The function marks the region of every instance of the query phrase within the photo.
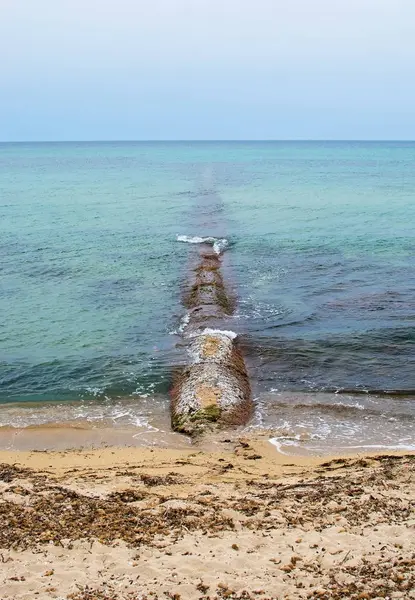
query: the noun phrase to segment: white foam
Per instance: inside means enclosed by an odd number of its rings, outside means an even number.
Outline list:
[[[203,335],[218,335],[225,336],[232,340],[236,338],[238,334],[230,330],[224,330],[209,328],[202,329],[204,330],[193,332],[188,336],[192,338],[197,337]]]
[[[390,445],[381,444],[377,445],[363,445],[349,446],[337,447],[340,449],[345,449],[343,450],[352,449],[367,449],[380,450],[403,451],[415,451],[415,445],[411,444],[402,444]]]
[[[213,248],[215,253],[219,255],[220,254],[225,251],[229,244],[228,240],[225,238],[221,238],[223,239],[217,239],[213,244]]]
[[[335,450],[336,453],[347,452],[353,450],[358,450],[369,451],[373,450],[378,451],[415,451],[415,445],[409,443],[407,444],[397,444],[393,445],[381,444],[368,444],[344,446],[336,446]],[[278,452],[284,455],[290,455],[290,453],[283,450],[283,446],[287,447],[294,446],[299,446],[301,441],[296,435],[293,440],[282,437],[275,437],[268,440],[273,446],[275,446]],[[327,453],[327,447],[312,446],[310,449],[314,452],[318,452]],[[321,436],[312,435],[309,441],[315,439],[317,439]]]
[[[177,241],[195,244],[212,241],[214,239],[212,238],[204,238],[197,236],[196,236],[177,235]]]
[[[285,446],[290,446],[297,445],[296,443],[290,440],[286,440],[283,442],[280,441],[276,438],[272,438],[268,441],[276,447],[278,452],[281,454],[288,456],[291,454],[288,452],[283,451],[282,447]]]
[[[169,335],[178,335],[183,334],[190,321],[190,312],[188,312],[181,319],[179,327],[175,330],[169,332]]]
[[[179,327],[178,330],[181,333],[183,333],[190,321],[190,312],[189,312],[185,314],[182,319]]]
[[[226,250],[229,245],[229,241],[225,238],[217,238],[210,236],[205,237],[195,236],[177,235],[177,241],[194,244],[199,244],[204,243],[211,244],[215,253],[219,255]]]
[[[87,390],[85,391],[91,394],[95,397],[99,396],[104,394],[104,389],[99,387],[86,386],[88,387],[84,388]]]

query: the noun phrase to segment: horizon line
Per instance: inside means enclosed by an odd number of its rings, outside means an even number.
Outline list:
[[[323,138],[296,138],[254,139],[220,139],[205,139],[199,138],[193,139],[189,138],[177,139],[115,139],[79,139],[57,140],[50,139],[44,140],[0,140],[0,144],[40,144],[53,143],[57,144],[74,143],[210,143],[227,142],[238,143],[251,142],[263,143],[288,142],[348,142],[364,142],[368,143],[385,142],[415,142],[415,139],[382,138],[331,138],[327,139]]]

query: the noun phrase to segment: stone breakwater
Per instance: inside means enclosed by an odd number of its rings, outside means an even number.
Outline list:
[[[231,314],[234,308],[234,301],[227,293],[220,268],[221,264],[221,257],[203,244],[200,253],[200,261],[194,272],[194,279],[184,299],[184,304],[189,309],[185,338],[187,342],[188,365],[176,379],[171,391],[172,405],[172,425],[174,430],[193,436],[197,436],[216,427],[225,428],[246,424],[252,414],[253,406],[249,381],[243,357],[238,347],[236,336],[233,332],[220,329],[221,321]]]

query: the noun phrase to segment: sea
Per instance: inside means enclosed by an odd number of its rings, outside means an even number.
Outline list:
[[[191,443],[170,431],[169,388],[176,372],[187,362],[185,345],[186,311],[182,302],[200,239],[210,237],[222,258],[223,275],[237,307],[223,327],[236,333],[246,361],[256,407],[254,417],[243,431],[263,433],[281,452],[321,454],[352,451],[415,449],[415,142],[186,142],[0,143],[0,448],[15,448],[36,442],[36,447],[76,444],[81,431],[96,443],[183,445]]]

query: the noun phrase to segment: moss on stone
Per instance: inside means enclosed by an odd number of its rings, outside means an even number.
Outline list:
[[[204,422],[202,421],[214,422],[218,420],[221,415],[221,411],[220,407],[216,404],[212,404],[201,409],[195,412],[190,416],[190,420],[194,422],[199,421]]]
[[[221,409],[216,405],[211,405],[190,414],[183,415],[172,414],[172,429],[178,432],[195,437],[208,429],[210,424],[219,421],[221,414]]]
[[[186,415],[181,415],[176,414],[172,415],[172,429],[180,433],[190,433],[188,426],[189,422],[189,417]]]

